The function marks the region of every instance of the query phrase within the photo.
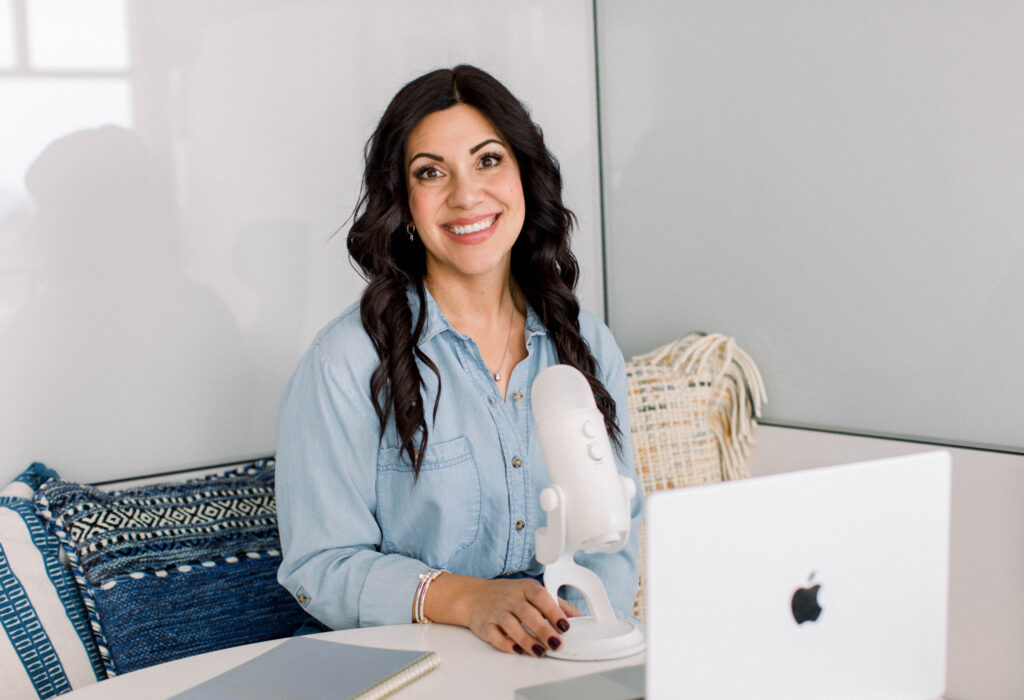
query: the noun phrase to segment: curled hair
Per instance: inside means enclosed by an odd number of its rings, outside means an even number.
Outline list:
[[[426,271],[426,251],[419,238],[410,242],[405,226],[410,218],[404,158],[408,136],[424,117],[462,103],[476,108],[495,126],[512,150],[519,167],[525,204],[525,224],[511,251],[511,274],[530,306],[537,312],[556,346],[559,362],[575,367],[587,378],[614,444],[621,446],[615,403],[596,375],[596,361],[579,327],[579,304],[574,293],[580,269],[568,243],[576,216],[562,204],[562,179],[557,161],[546,147],[540,127],[534,123],[525,107],[495,78],[474,66],[464,65],[433,71],[406,84],[393,98],[364,149],[365,168],[361,195],[356,206],[347,243],[350,256],[369,282],[361,298],[361,319],[380,360],[370,380],[371,398],[379,421],[381,438],[390,415],[395,417],[400,452],[406,454],[418,475],[429,436],[422,394],[424,385],[417,359],[437,376],[438,392],[431,419],[435,419],[441,389],[439,369],[418,346],[426,316],[423,278]],[[419,312],[414,320],[407,295],[410,285],[419,297]]]

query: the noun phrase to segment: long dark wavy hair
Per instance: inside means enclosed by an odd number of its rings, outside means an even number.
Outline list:
[[[613,443],[622,446],[614,402],[596,375],[596,361],[579,328],[579,302],[574,293],[580,269],[568,243],[576,216],[562,204],[562,179],[557,161],[545,146],[541,129],[533,122],[526,108],[496,78],[469,64],[427,73],[402,87],[389,104],[364,150],[365,167],[362,190],[347,240],[349,254],[369,282],[361,298],[361,321],[375,348],[380,361],[370,380],[371,396],[383,436],[389,416],[395,417],[400,452],[408,457],[418,477],[429,435],[421,390],[425,386],[417,360],[438,376],[438,395],[433,403],[432,422],[436,418],[441,378],[436,364],[417,346],[427,317],[423,279],[426,269],[426,251],[418,236],[411,242],[405,224],[411,220],[405,170],[405,147],[410,132],[428,115],[462,103],[476,108],[493,124],[512,149],[520,171],[525,204],[524,226],[511,251],[511,275],[529,304],[539,316],[556,345],[558,360],[583,372],[591,387]],[[419,312],[414,319],[406,294],[411,285],[419,299]]]

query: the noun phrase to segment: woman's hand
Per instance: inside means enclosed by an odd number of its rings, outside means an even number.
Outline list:
[[[579,616],[580,612],[571,604],[561,599],[555,600],[539,582],[531,578],[490,580],[445,573],[432,583],[425,601],[425,614],[429,620],[467,627],[480,638],[502,651],[542,657],[550,649],[555,651],[561,644],[561,634],[569,629],[569,617]]]

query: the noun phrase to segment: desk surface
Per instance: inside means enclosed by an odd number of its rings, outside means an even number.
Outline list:
[[[494,698],[498,700],[511,700],[517,688],[569,678],[619,667],[644,663],[644,653],[618,660],[599,662],[578,662],[536,658],[498,652],[464,628],[438,624],[424,625],[404,625],[335,631],[316,635],[317,638],[352,644],[412,650],[434,650],[441,656],[441,664],[437,669],[396,694],[397,700],[414,700],[418,698]],[[65,696],[70,699],[137,700],[166,698],[190,688],[253,658],[284,640],[275,640],[203,654],[143,669],[88,686]]]

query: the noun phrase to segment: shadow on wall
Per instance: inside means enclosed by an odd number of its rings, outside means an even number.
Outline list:
[[[178,246],[177,208],[171,179],[144,141],[132,130],[109,126],[72,133],[52,143],[29,168],[25,180],[36,210],[24,223],[23,239],[30,250],[27,288],[18,291],[23,301],[0,329],[0,387],[0,419],[11,437],[0,470],[13,472],[26,465],[6,460],[44,459],[58,470],[105,463],[108,459],[123,464],[152,462],[155,454],[166,467],[180,465],[197,443],[218,446],[246,444],[250,427],[249,411],[237,402],[253,375],[235,320],[218,294],[186,276]],[[168,430],[167,417],[174,416],[175,430]]]

